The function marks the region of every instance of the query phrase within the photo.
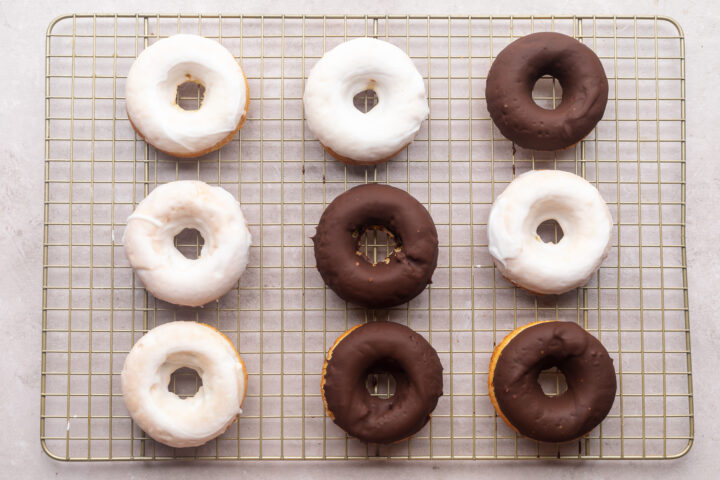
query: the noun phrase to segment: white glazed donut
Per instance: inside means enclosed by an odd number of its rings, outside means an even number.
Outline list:
[[[129,119],[136,131],[149,143],[157,149],[178,157],[195,157],[220,148],[231,139],[243,124],[249,104],[247,81],[241,67],[231,53],[218,42],[196,35],[179,34],[158,41],[141,52],[130,69],[126,82],[126,107]],[[189,81],[205,86],[204,98],[198,110],[183,110],[176,102],[177,86]]]
[[[125,251],[130,264],[147,290],[159,299],[180,305],[199,306],[216,299],[223,295],[236,285],[247,264],[251,237],[246,221],[239,204],[230,193],[219,187],[213,187],[199,181],[175,181],[157,187],[140,203],[128,219],[124,237]],[[174,246],[174,237],[184,229],[196,229],[205,240],[198,259],[188,259]]]
[[[565,171],[541,170],[527,172],[515,178],[495,201],[491,210],[488,223],[489,250],[499,271],[511,282],[529,291],[539,294],[560,294],[586,284],[608,254],[613,226],[613,221],[608,208],[597,189],[583,178]],[[556,220],[563,232],[563,236],[557,244],[544,242],[537,234],[537,227],[546,220]]]
[[[227,337],[212,327],[201,323],[178,321],[157,326],[137,341],[126,358],[121,374],[121,383],[124,402],[132,418],[144,432],[157,441],[176,448],[199,446],[223,433],[236,419],[245,397],[247,384],[247,372],[239,355]],[[182,399],[168,390],[171,375],[176,370],[184,367],[191,368],[197,372],[202,381],[202,385],[193,397]]]
[[[303,98],[306,118],[309,127],[326,149],[338,159],[350,164],[373,165],[387,160],[403,149],[413,140],[429,112],[424,81],[410,58],[399,48],[387,42],[369,38],[358,38],[341,44],[326,53],[313,68],[308,77]],[[377,94],[378,104],[367,113],[360,112],[353,104],[353,97],[364,90],[372,90]]]

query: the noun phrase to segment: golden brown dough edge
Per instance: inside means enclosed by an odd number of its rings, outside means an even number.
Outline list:
[[[507,418],[502,411],[498,403],[494,393],[494,387],[493,383],[494,377],[494,372],[503,349],[508,345],[513,338],[526,329],[538,324],[550,322],[549,319],[545,321],[538,321],[532,322],[517,328],[508,334],[495,348],[490,360],[488,378],[488,391],[491,402],[497,413],[509,427],[519,434],[522,435]]]
[[[336,159],[348,165],[355,166],[374,166],[386,162],[398,154],[409,146],[413,142],[409,142],[392,154],[385,158],[376,161],[368,162],[363,162],[357,161],[352,159],[338,154],[331,149],[320,142],[321,146],[332,156]]]
[[[240,408],[245,400],[247,391],[248,383],[248,374],[246,366],[239,353],[232,342],[230,340],[224,333],[215,327],[201,322],[197,322],[198,324],[211,329],[215,331],[221,335],[230,345],[235,353],[238,360],[242,366],[244,377],[244,389],[240,401]],[[237,414],[234,420],[229,424],[227,428],[234,423],[238,421]]]
[[[325,384],[325,377],[328,363],[332,356],[334,348],[340,343],[340,341],[348,335],[354,330],[360,327],[365,324],[358,324],[341,334],[335,341],[328,351],[322,368],[321,385],[321,394],[324,407],[329,417],[334,421],[335,419],[334,415],[328,407],[327,402],[325,396],[325,392],[324,388]]]

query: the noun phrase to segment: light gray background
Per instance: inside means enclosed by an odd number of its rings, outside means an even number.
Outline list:
[[[711,0],[573,1],[507,0],[492,2],[483,0],[334,2],[327,0],[275,1],[149,0],[0,1],[0,84],[4,88],[0,101],[0,277],[0,379],[0,478],[229,478],[367,478],[392,476],[398,480],[409,478],[515,478],[522,477],[567,478],[637,478],[641,476],[676,478],[720,478],[720,414],[717,401],[720,357],[720,320],[715,317],[720,277],[716,239],[720,233],[720,161],[717,157],[720,86],[714,85],[720,65],[720,3]],[[671,461],[498,462],[490,461],[294,462],[63,463],[54,461],[43,454],[39,442],[39,412],[41,329],[43,145],[44,133],[44,67],[45,31],[50,21],[60,14],[103,12],[133,13],[149,11],[195,13],[288,13],[541,14],[567,14],[668,15],[679,21],[686,34],[687,85],[687,236],[696,423],[695,444],[687,456]]]

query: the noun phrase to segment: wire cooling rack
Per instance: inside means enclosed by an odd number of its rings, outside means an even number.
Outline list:
[[[41,429],[42,448],[53,458],[67,460],[194,459],[394,459],[673,458],[688,452],[694,435],[685,248],[685,80],[683,35],[672,19],[653,17],[203,16],[153,15],[68,15],[51,22],[47,36],[45,201]],[[205,308],[181,308],[151,298],[134,277],[123,252],[122,237],[128,214],[156,185],[177,179],[199,179],[225,188],[240,200],[253,234],[250,263],[237,288]],[[487,369],[493,346],[515,327],[539,319],[574,320],[601,339],[613,357],[618,374],[618,394],[608,418],[586,438],[564,445],[542,444],[518,437],[496,416],[487,394]],[[513,287],[495,271],[486,246],[486,222],[492,201],[516,175],[533,168],[556,168],[578,173],[596,185],[609,205],[615,222],[612,252],[587,287],[561,296],[536,297]],[[138,338],[157,324],[180,319],[206,322],[223,330],[236,345],[249,370],[248,395],[238,422],[219,438],[195,449],[173,449],[152,441],[129,418],[121,396],[119,375],[127,352]],[[325,287],[315,267],[311,236],[325,206],[343,190],[367,182],[390,183],[408,191],[428,207],[438,227],[441,254],[431,287],[408,304],[389,310],[367,311],[344,303]],[[407,51],[427,82],[431,114],[414,142],[391,161],[375,168],[345,166],[325,153],[303,122],[302,95],[305,77],[322,53],[348,38],[375,35]],[[178,32],[196,33],[219,40],[239,59],[248,77],[251,95],[249,118],[238,136],[223,149],[198,160],[176,160],[152,149],[135,135],[127,119],[123,95],[126,74],[139,51],[158,39]],[[344,329],[373,319],[404,322],[430,340],[444,364],[445,391],[429,424],[410,440],[388,446],[367,445],[347,436],[326,417],[320,395],[320,374],[325,352]],[[516,149],[492,126],[484,99],[485,76],[495,55],[514,38],[546,29],[573,35],[598,53],[609,77],[610,99],[603,119],[586,139],[568,150],[551,154]],[[552,79],[540,79],[533,95],[540,106],[553,107],[561,89]],[[197,374],[186,369],[175,374],[169,387],[181,395],[192,395],[198,384]],[[177,238],[179,249],[195,256],[201,242],[193,231]],[[551,370],[539,379],[549,395],[562,390],[562,377]],[[390,394],[393,386],[388,378],[367,381],[373,394]],[[369,250],[384,241],[373,237],[364,241]],[[193,104],[193,95],[185,93],[182,102]],[[358,107],[373,106],[360,98]]]

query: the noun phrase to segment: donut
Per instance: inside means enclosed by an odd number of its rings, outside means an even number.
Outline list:
[[[213,327],[196,322],[176,321],[153,328],[135,343],[125,360],[121,375],[121,385],[124,402],[134,422],[148,435],[158,442],[177,448],[199,446],[223,433],[237,418],[246,394],[247,374],[244,363],[228,338]],[[173,371],[184,367],[194,369],[202,379],[202,384],[194,396],[182,399],[167,389]]]
[[[420,294],[430,282],[438,260],[438,235],[433,221],[427,210],[407,192],[388,185],[368,184],[354,187],[335,198],[322,214],[313,241],[317,268],[324,282],[343,300],[369,308],[387,308],[407,302]],[[396,246],[387,258],[375,263],[359,250],[359,242],[365,230],[382,227],[395,242]]]
[[[384,444],[395,443],[414,435],[427,423],[443,391],[442,365],[436,351],[423,337],[406,326],[390,322],[374,322],[355,326],[341,335],[329,350],[322,371],[321,389],[323,402],[330,418],[347,433],[363,441]],[[365,385],[367,376],[374,373],[385,373],[393,376],[396,383],[395,392],[391,397],[385,399],[370,395]]]
[[[616,377],[612,359],[600,341],[575,323],[558,321],[540,321],[528,324],[514,330],[495,348],[491,358],[488,378],[489,396],[498,415],[514,430],[525,437],[544,442],[566,442],[583,437],[599,424],[606,416],[612,407],[616,391]],[[556,366],[565,376],[568,391],[554,397],[546,396],[538,382],[540,371]]]
[[[156,149],[177,157],[196,157],[218,149],[231,140],[242,126],[246,117],[250,99],[247,81],[242,69],[232,54],[218,42],[197,35],[179,34],[158,41],[142,51],[130,68],[126,81],[126,108],[129,120],[135,131]],[[176,103],[178,86],[187,82],[193,82],[205,87],[204,97],[198,110],[185,110]]]
[[[595,187],[579,176],[563,171],[540,170],[527,172],[515,178],[498,197],[491,208],[488,223],[488,246],[496,267],[505,278],[516,285],[536,294],[561,294],[587,283],[609,252],[613,223],[608,207]],[[537,233],[538,226],[546,220],[556,220],[565,235],[556,243],[544,243]]]
[[[552,32],[541,32],[525,36],[513,42],[501,51],[491,66],[487,77],[486,88],[487,107],[492,119],[503,135],[521,147],[538,150],[560,150],[572,146],[588,135],[603,116],[608,98],[608,82],[602,63],[592,50],[572,37]],[[562,88],[562,100],[555,110],[543,109],[532,100],[533,87],[538,79],[544,75],[550,75],[558,80]]]
[[[175,181],[157,187],[141,202],[127,220],[127,227],[124,234],[125,253],[130,264],[145,288],[157,298],[175,304],[189,306],[199,306],[221,297],[236,285],[247,264],[251,237],[247,223],[238,203],[230,193],[219,187],[213,187],[199,181]],[[205,240],[198,259],[187,259],[174,245],[174,237],[184,229],[196,229]]]
[[[416,136],[424,119],[428,116],[429,110],[423,78],[407,54],[391,43],[371,38],[358,38],[340,44],[324,54],[308,75],[303,98],[305,116],[308,126],[326,150],[338,160],[351,165],[374,165],[387,161],[406,147]],[[355,95],[367,90],[375,91],[378,103],[369,112],[363,113],[354,106],[353,99]]]

